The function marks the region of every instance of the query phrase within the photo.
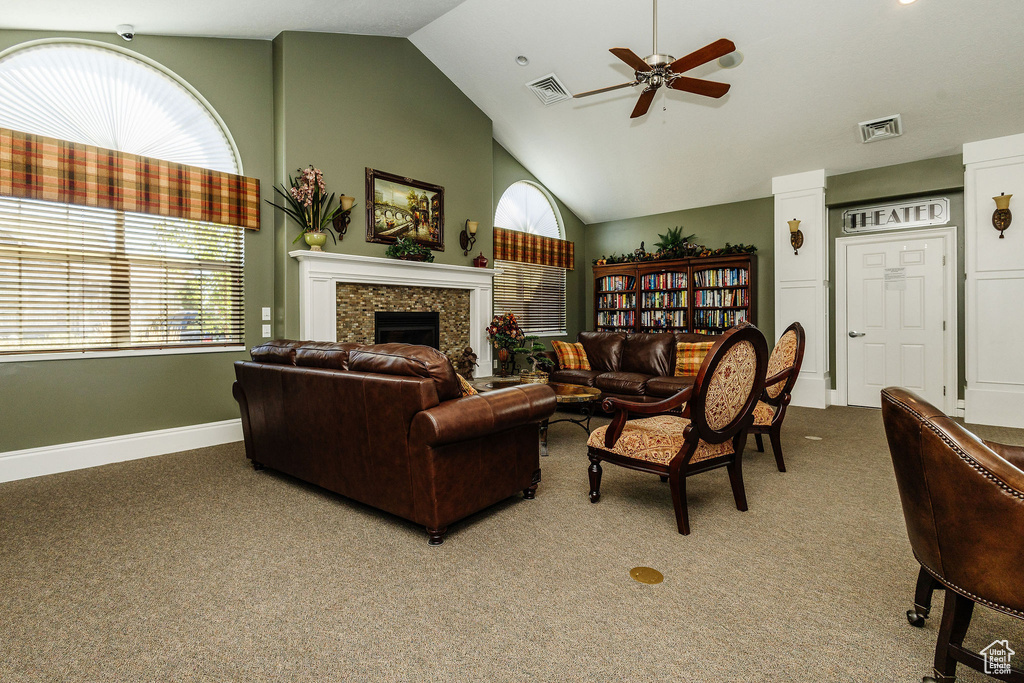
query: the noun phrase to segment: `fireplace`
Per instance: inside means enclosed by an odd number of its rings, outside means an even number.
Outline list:
[[[375,343],[405,343],[429,346],[438,349],[440,344],[440,317],[438,312],[385,312],[377,311],[375,315],[375,328],[374,339]]]

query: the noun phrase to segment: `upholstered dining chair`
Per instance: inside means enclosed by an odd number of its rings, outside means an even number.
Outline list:
[[[930,609],[933,588],[946,588],[946,592],[934,659],[935,678],[926,677],[922,680],[954,681],[958,662],[984,672],[983,656],[962,646],[976,603],[1024,620],[1024,583],[1021,572],[1024,562],[1024,460],[1024,448],[983,441],[908,390],[889,388],[882,390],[882,415],[912,551],[921,566],[915,598],[915,608],[906,614],[912,625],[923,626]],[[1014,669],[1000,680],[1024,682],[1024,672]]]
[[[805,348],[805,332],[800,322],[794,322],[786,329],[773,349],[768,360],[766,385],[763,394],[754,409],[754,422],[750,432],[754,434],[758,452],[764,452],[763,435],[768,433],[779,472],[786,472],[781,443],[781,430],[788,406],[792,397],[792,390],[799,375]]]
[[[636,403],[614,398],[606,399],[601,406],[607,412],[614,412],[612,423],[595,430],[588,439],[590,494],[591,503],[599,502],[602,471],[601,462],[608,462],[631,469],[668,476],[679,534],[690,533],[685,486],[685,477],[722,467],[727,468],[737,509],[746,512],[747,504],[742,477],[741,458],[755,405],[763,390],[767,365],[767,344],[763,334],[755,326],[747,325],[729,330],[707,354],[692,386],[663,401],[652,403]],[[671,413],[684,404],[688,403],[688,418]],[[639,419],[629,419],[631,415],[652,416]]]

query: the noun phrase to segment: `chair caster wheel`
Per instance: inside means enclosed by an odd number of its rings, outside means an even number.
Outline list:
[[[599,501],[600,495],[598,492],[591,492],[589,495],[590,501],[591,503],[595,503]]]
[[[923,628],[926,619],[925,615],[919,613],[909,609],[905,614],[910,625],[919,628]]]

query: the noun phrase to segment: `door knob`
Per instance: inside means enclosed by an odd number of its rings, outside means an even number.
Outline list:
[[[861,337],[866,335],[867,334],[863,332],[849,331],[848,335],[850,338],[854,338]]]

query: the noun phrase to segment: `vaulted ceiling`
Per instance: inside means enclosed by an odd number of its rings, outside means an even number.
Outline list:
[[[1024,56],[1024,22],[1018,21],[1019,0],[921,0],[905,6],[894,0],[660,0],[658,50],[679,57],[720,37],[731,38],[745,58],[737,68],[725,70],[713,62],[688,74],[733,84],[730,93],[718,101],[662,88],[647,116],[629,120],[639,87],[544,106],[524,84],[554,72],[572,93],[631,81],[632,71],[607,51],[612,47],[629,47],[642,57],[652,52],[652,4],[649,0],[353,0],[239,1],[183,0],[159,3],[114,0],[34,2],[16,0],[0,21],[1,27],[110,32],[116,23],[134,23],[141,33],[269,38],[286,29],[406,36],[493,120],[495,137],[587,223],[767,196],[773,176],[821,168],[833,174],[958,153],[964,142],[1024,132],[1024,91],[1018,79]],[[902,137],[866,145],[859,142],[857,122],[899,113],[906,131]],[[515,63],[520,54],[530,59],[526,67]]]

